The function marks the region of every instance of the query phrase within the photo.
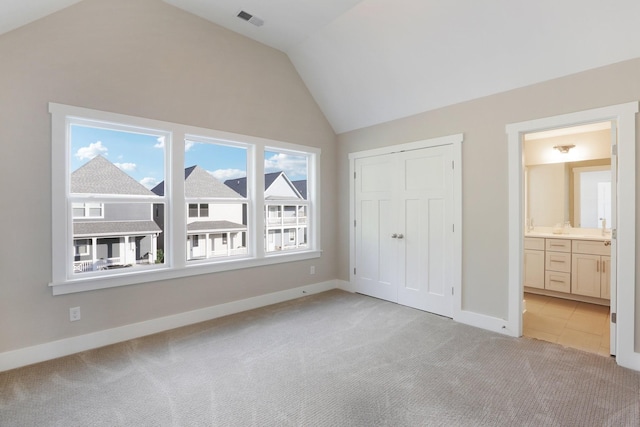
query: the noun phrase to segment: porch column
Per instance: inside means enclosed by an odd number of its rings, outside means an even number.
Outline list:
[[[124,259],[122,262],[123,265],[128,265],[129,253],[128,255],[129,249],[129,236],[124,236]]]
[[[210,235],[209,233],[205,233],[205,258],[209,258],[210,256],[210,244],[209,239],[210,241]]]
[[[96,265],[97,261],[97,239],[98,238],[94,237],[91,239],[92,243],[91,249],[92,259],[92,266],[91,270],[95,270]]]
[[[150,235],[151,241],[151,247],[149,263],[154,265],[156,258],[157,260],[157,236],[156,234],[152,234]]]

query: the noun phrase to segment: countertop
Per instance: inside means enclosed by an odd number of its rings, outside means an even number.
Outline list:
[[[525,233],[525,237],[544,238],[564,239],[581,240],[602,241],[611,240],[611,233],[607,232],[604,236],[600,234],[557,234],[546,232],[538,232],[534,231]]]

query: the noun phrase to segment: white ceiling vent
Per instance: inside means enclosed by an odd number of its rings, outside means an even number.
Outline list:
[[[263,20],[245,11],[241,10],[236,16],[258,27],[262,26],[265,22]]]

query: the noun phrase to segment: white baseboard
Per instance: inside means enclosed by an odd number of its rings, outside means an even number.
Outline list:
[[[335,282],[337,286],[336,285],[337,288],[348,292],[355,293],[355,285],[349,281],[339,280],[336,279]]]
[[[518,333],[512,330],[508,321],[499,318],[462,310],[455,314],[454,319],[457,322],[484,329],[510,336],[518,337]]]
[[[314,294],[342,287],[340,281],[332,280],[250,298],[159,318],[51,342],[6,352],[0,354],[0,372],[73,354],[176,328],[209,320],[257,308]]]

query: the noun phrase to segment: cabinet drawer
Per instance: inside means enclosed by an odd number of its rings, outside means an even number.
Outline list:
[[[605,246],[605,241],[576,240],[572,240],[572,249],[573,253],[589,254],[598,255],[602,255],[609,256],[611,251],[611,246]]]
[[[547,251],[545,259],[545,269],[558,272],[562,272],[571,273],[571,253],[557,252],[551,252]]]
[[[535,250],[544,250],[545,248],[545,239],[541,238],[525,237],[524,240],[524,249]]]
[[[545,289],[550,290],[561,292],[569,293],[571,289],[571,277],[570,273],[556,272],[550,271],[546,271],[545,278]]]
[[[567,239],[546,239],[546,251],[565,252],[571,252],[571,240]]]

